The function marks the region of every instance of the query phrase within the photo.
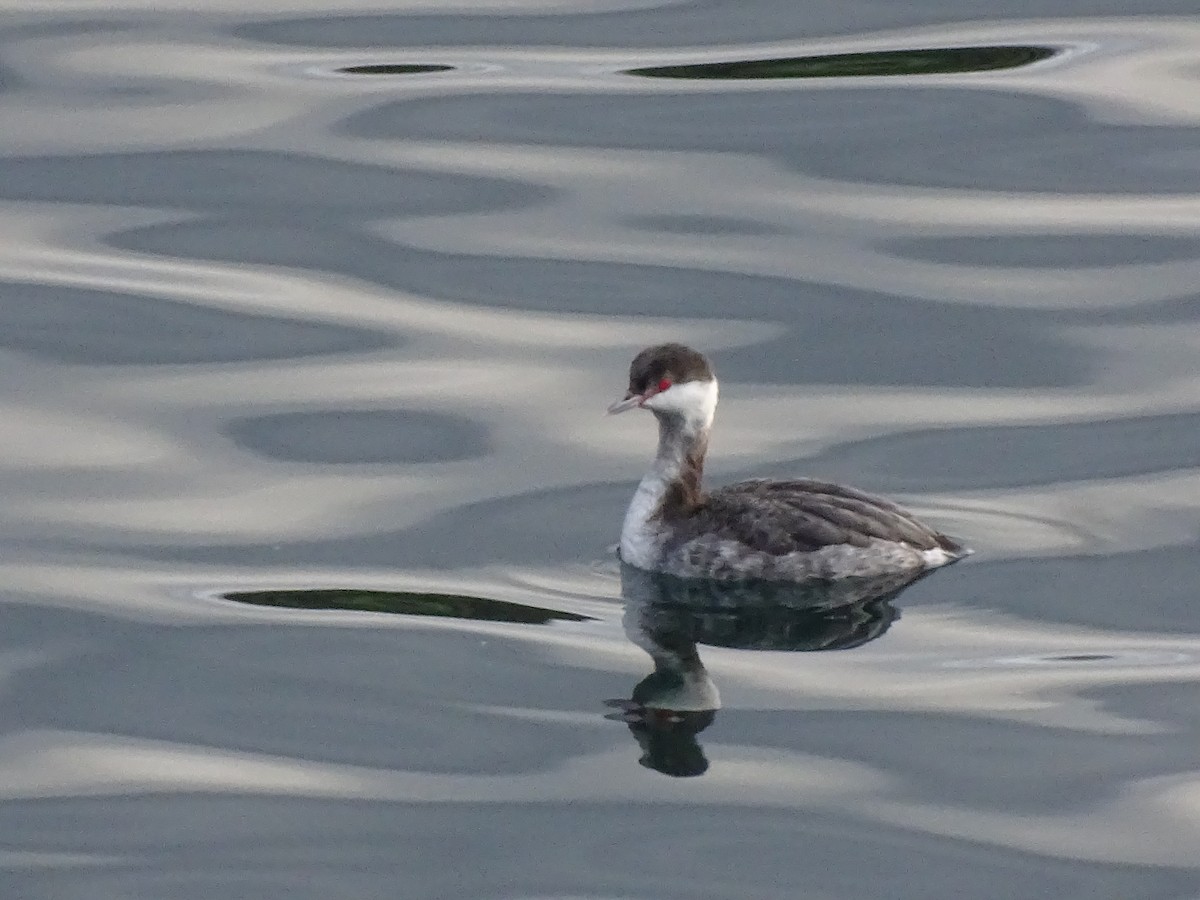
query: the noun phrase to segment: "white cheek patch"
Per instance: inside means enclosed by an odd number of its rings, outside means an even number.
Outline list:
[[[643,404],[648,408],[662,411],[679,413],[687,420],[700,423],[705,427],[711,425],[717,404],[719,391],[717,380],[707,381],[692,381],[676,384],[667,390],[651,397]]]

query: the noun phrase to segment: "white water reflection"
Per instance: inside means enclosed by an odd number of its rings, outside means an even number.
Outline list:
[[[173,743],[84,734],[43,732],[20,735],[0,742],[0,793],[7,799],[195,793],[243,793],[422,804],[611,802],[618,799],[694,806],[735,804],[805,810],[830,808],[869,820],[898,825],[907,830],[968,839],[1042,855],[1156,865],[1191,865],[1200,831],[1200,771],[1134,782],[1118,797],[1099,807],[1056,815],[1008,815],[934,806],[902,799],[902,788],[882,773],[863,766],[800,754],[766,754],[753,748],[719,747],[725,758],[720,768],[684,789],[668,779],[629,779],[624,754],[614,750],[574,759],[559,768],[522,775],[492,776],[447,775],[322,764],[259,754],[234,753]]]

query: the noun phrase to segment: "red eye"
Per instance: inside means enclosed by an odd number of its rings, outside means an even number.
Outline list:
[[[664,378],[659,382],[657,387],[659,392],[665,391],[672,386],[672,382],[668,379]]]

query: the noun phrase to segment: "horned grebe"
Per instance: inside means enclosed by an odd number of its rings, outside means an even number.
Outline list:
[[[707,358],[689,347],[672,343],[646,348],[632,360],[627,394],[608,408],[612,414],[638,407],[652,411],[658,421],[659,439],[655,461],[637,488],[624,520],[620,543],[620,559],[637,568],[684,577],[794,581],[864,577],[929,569],[953,562],[971,552],[959,542],[924,525],[895,504],[848,487],[809,479],[743,481],[706,494],[701,487],[704,458],[718,397],[718,384]]]

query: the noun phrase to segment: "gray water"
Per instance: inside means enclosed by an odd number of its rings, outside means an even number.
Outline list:
[[[1196,900],[1200,890],[1200,28],[1193,0],[1116,0],[881,3],[677,0],[474,0],[331,6],[329,0],[149,1],[4,0],[0,20],[0,618],[0,896],[15,898],[494,898],[498,900],[1071,898]],[[973,558],[846,615],[719,606],[661,621],[625,591],[609,547],[654,441],[648,416],[603,417],[636,350],[676,339],[709,351],[723,384],[709,477],[808,473],[887,493],[977,549]],[[644,77],[629,70],[794,59],[808,75],[884,53],[954,47],[1041,48],[1043,57],[988,70],[829,77]],[[671,774],[629,710],[654,687],[654,653],[699,659],[721,702],[686,713]],[[280,603],[245,605],[226,596],[266,591]]]

